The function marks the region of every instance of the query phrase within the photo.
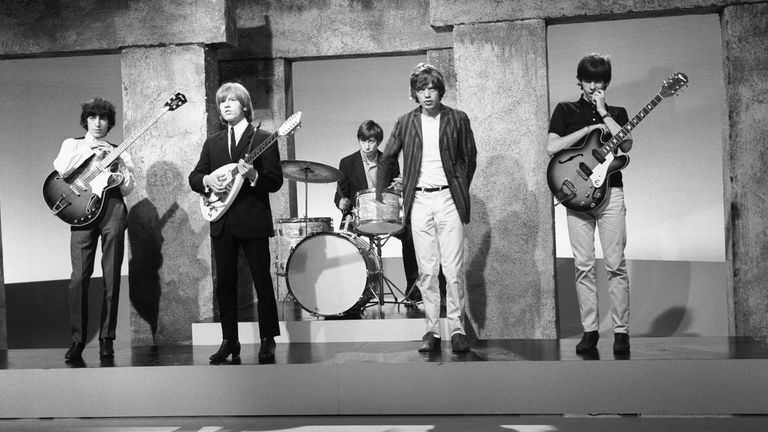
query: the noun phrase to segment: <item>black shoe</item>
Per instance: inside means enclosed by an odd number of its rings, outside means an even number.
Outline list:
[[[458,353],[466,352],[469,351],[469,344],[466,335],[460,333],[456,333],[451,337],[452,351]]]
[[[265,363],[269,362],[274,361],[275,355],[276,342],[272,336],[267,338],[261,338],[260,343],[260,348],[258,354],[258,359],[259,363]]]
[[[80,342],[73,342],[71,346],[65,354],[65,359],[68,361],[75,361],[82,360],[82,353],[85,347],[85,344]]]
[[[429,332],[424,335],[422,339],[422,343],[417,350],[420,352],[430,352],[440,350],[441,343],[441,339],[432,332]]]
[[[614,354],[621,355],[627,355],[630,351],[629,334],[625,333],[614,333],[614,341],[613,350]]]
[[[112,358],[114,357],[113,339],[105,338],[99,340],[100,345],[99,354],[101,359]]]
[[[408,294],[407,299],[415,303],[423,302],[422,301],[422,295],[420,290],[417,286],[413,286],[413,287]]]
[[[232,362],[235,363],[240,361],[240,352],[241,346],[239,341],[230,339],[224,339],[218,351],[209,357],[211,363],[219,363],[224,362],[231,354],[232,358]]]
[[[598,331],[592,331],[588,332],[584,332],[581,340],[576,346],[576,353],[584,353],[596,350],[599,337]]]

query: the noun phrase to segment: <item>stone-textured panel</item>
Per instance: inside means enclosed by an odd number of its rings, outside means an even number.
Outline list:
[[[212,289],[209,225],[201,216],[197,195],[188,187],[187,176],[197,162],[202,144],[208,134],[207,88],[206,77],[216,77],[205,48],[197,46],[124,49],[121,61],[123,86],[124,130],[127,138],[159,115],[166,100],[177,92],[185,94],[189,102],[176,110],[166,113],[138,139],[129,152],[133,157],[137,182],[135,191],[127,197],[129,208],[129,285],[132,308],[133,345],[183,343],[191,341],[191,323],[212,315]]]
[[[618,0],[586,1],[557,0],[539,1],[485,0],[430,0],[430,24],[436,27],[441,27],[461,24],[535,19],[558,20],[615,19],[617,15],[630,16],[635,18],[680,13],[700,13],[704,11],[720,9],[729,5],[754,2],[758,3],[766,0]]]
[[[768,163],[768,121],[768,49],[768,4],[727,7],[723,15],[723,43],[727,114],[724,160],[725,169],[726,231],[728,261],[732,263],[731,273],[734,305],[736,334],[753,337],[768,344],[768,291],[766,285],[768,278],[768,268],[765,264],[768,251],[768,178],[765,174]]]
[[[428,49],[450,47],[452,42],[451,33],[439,33],[429,26],[429,0],[390,0],[386,1],[364,0],[242,0],[238,6],[237,21],[239,48],[225,55],[230,58],[236,57],[267,58],[294,58],[416,52],[422,52]]]
[[[6,302],[3,265],[2,230],[2,224],[0,223],[0,350],[4,350],[7,349],[7,321]],[[0,214],[0,220],[1,222],[1,212]]]
[[[472,122],[478,149],[477,171],[471,188],[472,200],[472,221],[469,226],[470,263],[468,269],[468,313],[473,326],[481,338],[553,338],[557,336],[554,284],[554,255],[552,199],[545,182],[545,173],[548,160],[545,149],[548,120],[546,56],[546,30],[543,20],[509,23],[476,24],[456,27],[454,51],[459,108],[467,112]]]
[[[0,56],[28,55],[83,51],[112,50],[127,46],[196,43],[214,44],[223,43],[236,44],[233,0],[166,0],[162,1],[146,0],[116,1],[83,0],[75,2],[60,0],[7,0],[0,3]]]

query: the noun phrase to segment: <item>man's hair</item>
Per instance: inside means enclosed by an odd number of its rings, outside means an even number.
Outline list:
[[[603,56],[598,53],[592,53],[582,58],[578,64],[577,69],[577,79],[580,81],[603,81],[606,86],[611,82],[611,63],[609,58],[607,55]]]
[[[234,96],[236,100],[240,103],[243,108],[245,117],[248,122],[252,122],[252,114],[253,110],[251,98],[249,92],[242,84],[235,82],[226,82],[220,86],[216,94],[216,98],[217,110],[219,110],[219,105],[230,96]],[[224,121],[220,114],[220,119],[223,123]]]
[[[87,119],[92,116],[96,116],[105,117],[108,121],[108,132],[115,124],[116,111],[114,105],[108,101],[100,97],[96,97],[91,100],[82,103],[81,107],[82,107],[80,119],[80,124],[84,129],[88,129]]]
[[[358,140],[362,141],[366,141],[372,138],[374,138],[379,145],[383,139],[383,131],[379,124],[372,120],[366,120],[360,124],[357,132],[357,136]]]
[[[425,63],[419,63],[412,72],[410,76],[410,80],[411,98],[418,103],[416,92],[431,86],[438,91],[441,100],[445,93],[445,81],[442,73],[433,65]]]

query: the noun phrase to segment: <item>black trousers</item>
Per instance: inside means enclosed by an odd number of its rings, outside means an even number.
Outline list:
[[[101,264],[104,284],[104,293],[101,308],[99,338],[115,339],[116,332],[121,272],[124,251],[125,231],[127,227],[127,210],[122,198],[107,198],[103,205],[102,214],[98,219],[84,227],[72,227],[70,248],[72,271],[69,287],[70,317],[73,342],[86,343],[88,322],[88,292],[94,267],[96,251],[101,238],[102,254]]]
[[[269,248],[269,238],[265,237],[255,238],[239,238],[233,235],[226,223],[220,235],[212,238],[212,247],[214,252],[216,273],[215,278],[216,297],[219,309],[223,339],[238,340],[238,322],[237,318],[238,304],[237,282],[238,278],[237,268],[239,251],[241,247],[248,262],[255,288],[257,299],[257,311],[261,338],[276,336],[280,334],[276,301],[270,271],[271,262]]]

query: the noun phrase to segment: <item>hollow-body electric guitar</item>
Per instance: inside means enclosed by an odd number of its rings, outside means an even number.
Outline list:
[[[579,146],[563,149],[551,157],[547,170],[547,180],[549,188],[559,203],[571,210],[581,212],[592,210],[599,207],[604,200],[609,186],[609,175],[627,166],[630,158],[626,155],[614,155],[614,150],[628,135],[664,98],[674,95],[689,83],[687,76],[682,73],[677,73],[664,81],[658,94],[618,132],[605,142],[603,138],[603,130],[595,129],[587,135]]]
[[[123,180],[122,174],[116,171],[117,166],[116,162],[119,156],[168,111],[173,111],[187,102],[186,97],[181,93],[177,93],[168,100],[158,114],[121,143],[102,157],[92,156],[66,178],[62,178],[59,173],[55,170],[48,175],[43,184],[43,196],[46,203],[53,213],[63,221],[73,226],[84,226],[93,221],[101,214],[104,194],[110,189],[119,185]]]
[[[240,175],[237,168],[238,163],[230,163],[220,167],[212,172],[210,175],[217,177],[224,175],[225,190],[218,192],[211,190],[204,194],[200,194],[200,207],[203,218],[211,223],[222,217],[232,204],[238,193],[244,181],[244,177]],[[299,111],[291,116],[281,125],[279,129],[268,137],[254,149],[245,155],[244,160],[247,164],[250,164],[281,136],[289,135],[295,132],[301,124],[301,119],[302,113]]]

